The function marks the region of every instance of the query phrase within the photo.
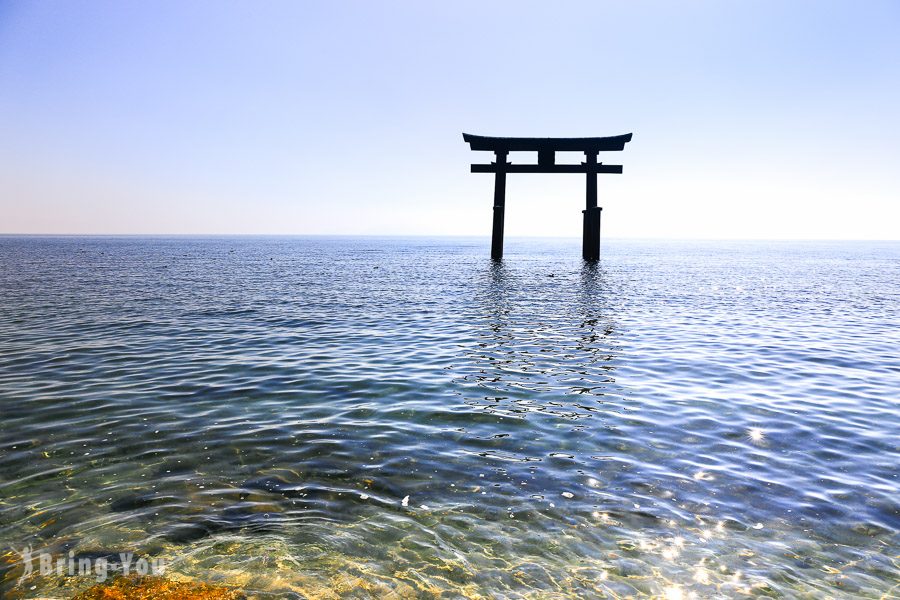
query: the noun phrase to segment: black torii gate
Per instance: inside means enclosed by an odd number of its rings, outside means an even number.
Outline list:
[[[583,239],[582,252],[584,260],[595,261],[599,258],[600,234],[600,219],[602,208],[597,206],[597,173],[622,173],[622,165],[604,165],[596,160],[600,151],[623,151],[625,143],[632,140],[632,133],[612,137],[566,138],[486,137],[463,133],[463,137],[473,151],[494,151],[496,158],[495,162],[488,164],[471,164],[471,173],[495,173],[491,258],[497,260],[502,259],[503,249],[506,173],[586,173],[586,208],[583,212]],[[512,164],[507,161],[507,154],[512,151],[536,151],[538,155],[538,164]],[[587,160],[580,164],[555,164],[555,152],[570,151],[583,152]]]

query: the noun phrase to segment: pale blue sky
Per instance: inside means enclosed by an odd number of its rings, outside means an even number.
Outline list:
[[[490,234],[492,176],[468,173],[468,164],[489,158],[467,150],[461,131],[489,135],[564,136],[635,134],[626,151],[603,158],[625,166],[625,174],[600,176],[604,236],[635,237],[899,239],[900,230],[900,2],[320,2],[0,2],[0,233],[237,233]],[[579,175],[511,175],[507,203],[507,235],[580,235],[584,182]]]

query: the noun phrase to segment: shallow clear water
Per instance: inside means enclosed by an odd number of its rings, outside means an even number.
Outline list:
[[[898,593],[900,332],[900,243],[695,243],[606,241],[597,268],[581,263],[578,240],[510,240],[504,264],[492,265],[484,239],[214,238],[42,238],[0,237],[0,553],[27,545],[59,555],[129,551],[168,559],[169,574],[240,586],[259,597],[418,597],[525,598],[663,596],[877,597]],[[93,581],[87,577],[32,576],[25,579],[7,551],[0,596],[63,598]]]

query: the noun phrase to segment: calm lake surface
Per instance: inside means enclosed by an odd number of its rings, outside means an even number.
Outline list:
[[[239,586],[259,598],[458,598],[735,597],[897,597],[900,518],[900,243],[758,243],[605,241],[599,266],[582,264],[579,240],[509,240],[503,264],[491,264],[487,239],[1,237],[0,253],[0,597],[63,598],[93,583],[93,578],[33,574],[23,580],[13,548],[77,557],[124,551],[167,560],[168,575]]]

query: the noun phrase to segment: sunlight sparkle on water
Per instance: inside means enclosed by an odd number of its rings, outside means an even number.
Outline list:
[[[666,600],[681,600],[685,597],[682,588],[679,586],[670,586],[665,589],[665,596]]]

